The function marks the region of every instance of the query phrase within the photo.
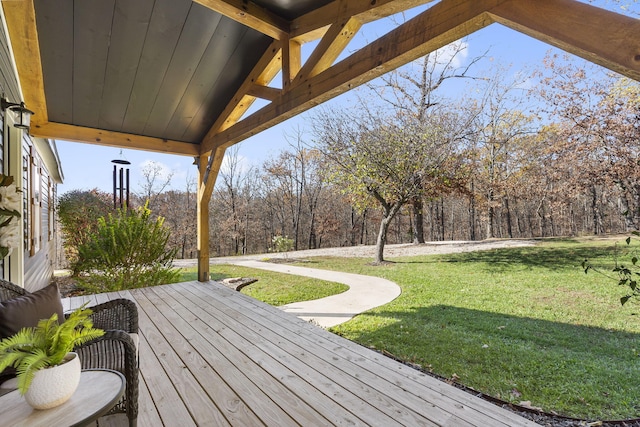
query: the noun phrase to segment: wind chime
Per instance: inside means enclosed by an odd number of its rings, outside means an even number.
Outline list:
[[[129,198],[130,194],[129,189],[129,184],[130,178],[128,165],[132,164],[129,161],[122,159],[111,160],[114,164],[113,169],[113,195],[114,209],[119,207],[121,209],[129,206]],[[122,149],[120,155],[122,158]]]

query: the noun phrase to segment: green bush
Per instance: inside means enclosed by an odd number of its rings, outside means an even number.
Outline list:
[[[118,209],[115,213],[98,219],[97,229],[86,242],[78,247],[79,258],[77,265],[79,273],[78,281],[80,286],[89,291],[100,292],[144,287],[176,282],[179,276],[179,271],[172,268],[172,262],[176,254],[176,249],[166,249],[170,233],[169,229],[164,226],[164,218],[160,217],[152,220],[150,211],[146,205],[136,209]]]
[[[272,238],[273,250],[278,253],[283,252],[287,252],[292,250],[294,246],[294,241],[286,236],[277,235]]]
[[[60,196],[58,203],[58,216],[64,238],[63,245],[66,257],[70,264],[70,268],[73,270],[75,276],[78,272],[76,268],[78,261],[78,247],[87,242],[91,235],[97,231],[98,218],[102,217],[113,211],[113,204],[110,200],[111,196],[96,189],[88,191],[80,190],[69,191]]]

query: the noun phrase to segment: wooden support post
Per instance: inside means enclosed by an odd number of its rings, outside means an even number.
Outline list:
[[[283,80],[282,85],[283,89],[288,89],[292,81],[294,80],[301,68],[301,46],[299,42],[287,38],[282,45],[282,76]]]
[[[209,204],[216,179],[220,169],[226,148],[218,148],[209,155],[211,156],[202,155],[197,158],[198,168],[197,226],[198,273],[198,281],[202,282],[206,282],[210,280],[209,267]]]

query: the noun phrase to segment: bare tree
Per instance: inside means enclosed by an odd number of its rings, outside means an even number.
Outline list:
[[[174,174],[174,171],[167,171],[163,165],[154,161],[149,161],[143,166],[142,170],[143,182],[139,183],[141,187],[141,191],[138,195],[143,199],[149,202],[149,209],[154,210],[155,206],[154,200],[155,196],[163,192],[170,184]]]

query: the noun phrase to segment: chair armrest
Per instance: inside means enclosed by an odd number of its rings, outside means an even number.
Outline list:
[[[138,316],[137,307],[133,301],[124,298],[120,299],[115,299],[104,303],[89,307],[93,312],[91,316],[95,328],[106,330],[121,330],[130,333],[138,333]]]
[[[137,359],[137,348],[129,333],[119,330],[106,330],[103,336],[76,347],[74,351],[78,353],[82,369],[108,369],[117,371],[123,374],[126,380],[126,388],[124,397],[109,413],[126,412],[130,420],[136,420],[138,411],[139,363]]]

